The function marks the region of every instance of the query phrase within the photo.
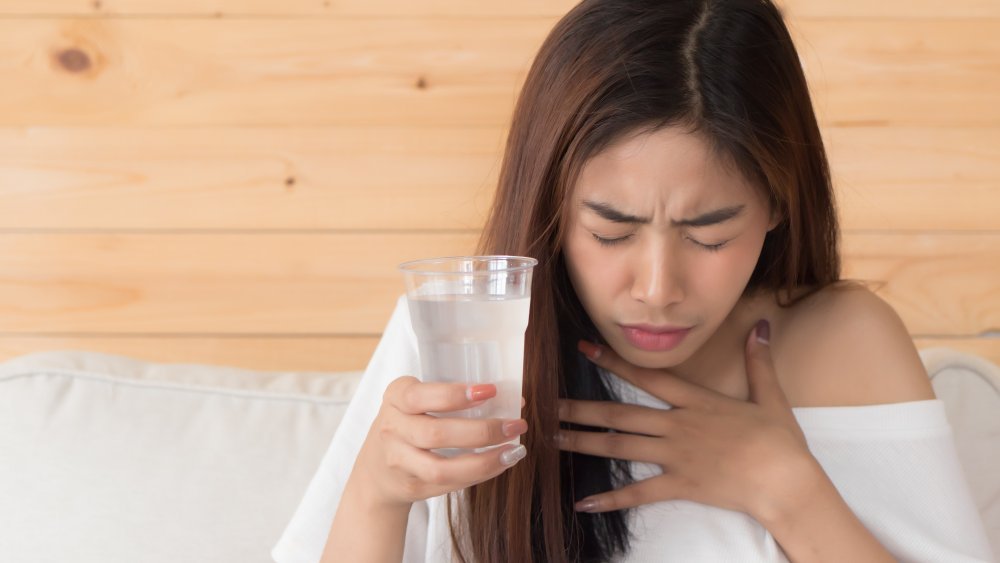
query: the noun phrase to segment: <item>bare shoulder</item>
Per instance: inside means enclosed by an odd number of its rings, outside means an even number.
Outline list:
[[[838,285],[821,290],[786,310],[772,335],[772,349],[779,378],[792,406],[844,406],[880,404],[932,399],[934,395],[922,363],[907,329],[893,308],[870,290],[859,285]]]

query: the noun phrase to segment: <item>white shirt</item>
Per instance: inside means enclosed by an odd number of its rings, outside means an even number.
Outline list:
[[[993,561],[985,530],[958,462],[951,431],[939,399],[903,403],[854,407],[817,407],[792,409],[813,453],[854,513],[884,546],[900,561],[951,562]],[[411,328],[405,297],[400,299],[374,355],[318,469],[297,510],[271,555],[277,563],[315,563],[319,560],[345,484],[368,431],[380,407],[383,391],[397,376],[420,374],[416,338]],[[780,562],[788,561],[769,532],[747,514],[679,500],[651,503],[632,510],[629,522],[634,538],[623,562],[699,561]],[[453,561],[445,495],[414,504],[409,515],[403,563],[433,563]],[[617,377],[605,374],[623,402],[668,409],[666,404]],[[632,462],[632,473],[636,480],[661,473],[655,464]]]

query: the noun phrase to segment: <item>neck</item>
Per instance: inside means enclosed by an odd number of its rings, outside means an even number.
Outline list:
[[[748,335],[758,320],[765,318],[772,321],[777,307],[774,294],[770,292],[761,292],[742,297],[709,339],[688,359],[670,369],[671,373],[686,380],[730,396],[742,397],[746,394],[744,345]]]

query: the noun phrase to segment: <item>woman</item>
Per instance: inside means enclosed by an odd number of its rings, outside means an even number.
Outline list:
[[[840,282],[835,211],[825,153],[796,52],[776,7],[762,0],[674,1],[607,0],[582,2],[552,30],[530,70],[515,111],[494,204],[479,252],[537,257],[525,354],[525,420],[440,420],[425,413],[463,409],[494,396],[494,387],[423,383],[412,377],[419,365],[404,300],[400,301],[362,383],[302,504],[273,555],[279,561],[379,561],[555,562],[560,561],[894,561],[970,561],[990,558],[984,534],[959,470],[945,420],[903,324],[890,307],[865,289]],[[500,444],[519,434],[523,445],[448,460],[427,450]]]

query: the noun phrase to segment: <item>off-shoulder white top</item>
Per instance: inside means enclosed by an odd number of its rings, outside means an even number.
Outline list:
[[[982,523],[961,470],[942,403],[937,400],[922,401],[857,407],[795,408],[794,413],[813,453],[856,515],[899,561],[952,562],[993,561]],[[290,523],[271,553],[277,563],[314,563],[319,561],[346,479],[379,408],[385,387],[397,376],[419,373],[416,339],[411,329],[405,297],[400,299],[380,343],[320,465]],[[631,511],[630,526],[634,538],[629,552],[621,561],[632,563],[658,563],[666,561],[733,562],[783,562],[787,559],[769,532],[747,514],[686,501],[666,501],[641,506]],[[452,562],[452,550],[446,516],[445,496],[413,504],[409,517],[403,563]],[[624,402],[669,409],[668,405],[611,374],[605,374]],[[638,480],[661,472],[656,464],[632,463],[632,475]]]

